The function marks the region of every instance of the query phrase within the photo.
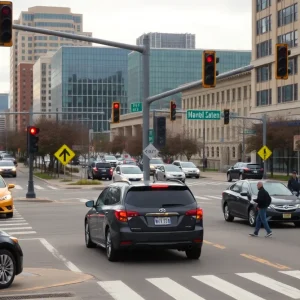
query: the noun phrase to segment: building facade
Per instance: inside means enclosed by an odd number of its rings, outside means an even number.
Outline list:
[[[253,94],[251,115],[258,116],[265,112],[271,117],[275,117],[279,115],[289,116],[294,115],[300,120],[299,89],[299,82],[298,61],[300,50],[298,38],[300,23],[298,12],[298,1],[290,0],[280,0],[276,1],[266,0],[252,0],[252,22],[253,26],[252,31],[252,64],[256,67],[252,73],[252,94]],[[287,43],[291,52],[289,62],[289,66],[291,73],[288,80],[275,80],[275,47],[276,43]]]
[[[111,109],[113,100],[121,102],[121,113],[127,112],[128,89],[128,81],[127,77],[128,67],[128,50],[102,47],[63,47],[54,54],[51,60],[52,74],[51,73],[52,95],[52,107],[53,111],[58,110],[66,113],[58,117],[74,122],[82,122],[88,127],[96,132],[105,132],[110,130]],[[105,114],[90,114],[98,111]],[[66,114],[71,111],[75,114]]]
[[[153,48],[164,48],[185,49],[195,49],[196,42],[196,38],[195,34],[188,33],[182,34],[162,33],[157,32],[153,33],[148,33],[150,40],[150,47]],[[145,34],[144,34],[137,38],[136,43],[138,45],[143,45],[143,40],[145,36]]]
[[[246,160],[249,154],[242,151],[245,149],[245,140],[249,133],[251,134],[251,123],[236,119],[231,119],[229,125],[225,125],[222,116],[220,120],[188,120],[185,115],[182,120],[182,126],[189,137],[198,139],[199,142],[203,144],[204,153],[204,157],[207,158],[208,168],[215,169],[222,169],[226,166],[232,165],[239,160]],[[221,112],[225,109],[230,109],[230,112],[239,116],[248,116],[251,108],[251,71],[217,81],[216,87],[212,89],[206,89],[201,87],[188,90],[182,93],[182,108],[185,110],[216,110]],[[203,156],[203,151],[201,157],[196,159],[202,160]]]
[[[34,64],[38,59],[50,50],[56,50],[65,45],[85,45],[92,45],[86,42],[71,40],[69,39],[22,31],[14,30],[13,47],[11,47],[10,60],[10,108],[12,111],[16,111],[21,100],[18,97],[19,93],[18,88],[18,65],[21,63],[30,63]],[[19,19],[14,21],[15,24],[37,27],[54,30],[91,36],[91,33],[83,32],[83,16],[80,14],[73,14],[70,8],[62,7],[54,7],[38,6],[29,8],[28,11],[21,12]],[[15,115],[10,118],[10,127],[17,128],[19,117]]]
[[[40,57],[34,65],[33,68],[33,112],[44,112],[44,113],[52,111],[51,88],[51,59],[55,52],[48,51],[48,53]],[[36,114],[33,116],[35,121],[36,120],[41,117],[50,119],[53,118],[53,115],[38,115]]]
[[[7,93],[0,93],[0,112],[3,111],[4,111],[8,110],[9,106],[9,94]]]
[[[202,78],[202,56],[203,50],[177,49],[151,49],[150,62],[150,96],[158,94],[175,88],[179,86]],[[129,92],[128,96],[129,108],[131,103],[142,102],[143,98],[143,90],[142,85],[143,81],[142,70],[142,59],[140,54],[135,52],[130,52],[128,59],[128,70]],[[233,51],[217,50],[217,56],[219,57],[220,61],[218,65],[218,71],[221,73],[241,67],[249,65],[251,58],[251,51]],[[175,100],[177,104],[177,107],[181,107],[181,93],[165,98],[156,102],[151,105],[152,108],[168,108],[170,100]]]

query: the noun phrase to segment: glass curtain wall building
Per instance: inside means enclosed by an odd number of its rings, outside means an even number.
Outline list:
[[[177,87],[183,84],[202,79],[202,54],[203,50],[197,49],[151,49],[150,62],[150,96],[152,96]],[[143,102],[142,77],[142,65],[141,56],[135,52],[130,52],[128,59],[128,80],[129,84],[128,97],[129,108],[131,103],[139,102]],[[220,59],[218,66],[219,73],[225,72],[244,66],[249,65],[251,60],[251,51],[239,51],[217,50],[217,55]],[[169,100],[175,100],[177,104],[177,107],[181,107],[181,93],[165,98],[152,104],[151,108],[169,108]]]
[[[58,117],[71,122],[82,122],[89,128],[94,130],[94,132],[105,132],[110,130],[109,121],[111,118],[111,109],[113,101],[120,101],[122,114],[127,112],[128,82],[127,76],[128,68],[128,57],[129,51],[121,49],[100,47],[61,47],[51,59],[52,71],[51,79],[52,85],[52,101],[53,111],[57,110],[67,113]],[[89,112],[104,112],[104,114],[92,114]],[[75,112],[75,114],[68,114],[68,112]]]

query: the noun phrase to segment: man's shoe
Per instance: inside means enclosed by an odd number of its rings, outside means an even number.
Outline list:
[[[257,237],[258,235],[259,234],[251,233],[250,232],[249,236]]]
[[[266,238],[272,236],[272,232],[271,232],[265,236]]]

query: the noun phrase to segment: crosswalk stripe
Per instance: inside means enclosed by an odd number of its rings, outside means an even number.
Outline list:
[[[20,217],[15,217],[17,218],[13,217],[13,218],[9,220],[21,220],[25,221],[24,218]]]
[[[32,229],[32,227],[13,227],[15,228],[10,227],[6,227],[4,228],[0,227],[0,230],[5,230],[3,231],[8,230],[25,230]]]
[[[133,290],[121,281],[117,280],[118,281],[99,281],[98,284],[100,286],[107,292],[116,300],[130,299],[131,300],[146,300],[143,298]]]
[[[157,287],[170,296],[176,300],[187,300],[185,299],[192,300],[206,300],[188,289],[169,278],[147,278],[149,279],[145,279]],[[127,299],[126,296],[125,299]]]
[[[23,225],[21,226],[25,225],[28,225],[28,223],[8,223],[8,224],[5,222],[3,222],[3,225],[8,226],[18,226]],[[0,223],[1,225],[1,221]]]
[[[20,190],[24,189],[21,187],[22,186],[17,185],[15,185],[15,189]]]
[[[221,199],[221,197],[213,196],[204,195],[207,197],[214,198],[215,199],[219,199],[217,200]]]
[[[235,274],[244,278],[254,282],[277,292],[289,297],[293,299],[300,299],[300,290],[297,289],[293,287],[268,277],[257,273],[237,273]]]
[[[258,296],[239,287],[224,280],[213,275],[204,275],[202,276],[193,276],[195,279],[207,285],[212,287],[217,290],[237,300],[265,300],[265,299]]]
[[[300,271],[298,270],[295,270],[291,271],[278,271],[283,274],[288,275],[295,278],[300,279]]]
[[[205,200],[210,200],[210,199],[205,197],[195,196],[196,199]]]
[[[38,185],[34,185],[35,188],[39,190],[43,190],[44,188]]]
[[[85,203],[90,200],[87,199],[80,199],[79,201],[83,203]]]
[[[36,234],[36,231],[23,231],[25,232],[21,231],[23,232],[7,232],[11,235],[23,235],[32,234]]]
[[[3,224],[7,222],[14,223],[26,222],[26,220],[22,218],[20,218],[17,220],[14,218],[7,220],[0,220],[0,224],[3,223]]]
[[[58,188],[52,186],[48,186],[49,188],[54,190],[58,190]]]

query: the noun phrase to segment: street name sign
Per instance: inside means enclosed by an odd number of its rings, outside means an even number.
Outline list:
[[[136,103],[131,103],[131,113],[140,112],[142,112],[143,107],[142,102],[138,102]]]
[[[75,157],[75,153],[66,145],[64,144],[54,155],[63,165],[67,165],[70,161],[71,160]]]
[[[149,143],[152,144],[153,144],[154,140],[154,130],[153,129],[149,129]]]
[[[186,114],[187,118],[187,120],[220,120],[221,118],[221,111],[217,110],[187,110]]]
[[[272,152],[266,145],[262,147],[257,153],[265,162],[272,154]]]
[[[152,143],[150,143],[143,151],[146,156],[150,159],[151,159],[158,156],[159,150],[158,150],[154,147]]]

